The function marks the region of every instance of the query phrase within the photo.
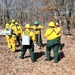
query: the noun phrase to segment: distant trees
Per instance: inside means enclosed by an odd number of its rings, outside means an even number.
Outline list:
[[[10,22],[12,18],[13,19],[17,19],[19,23],[23,24],[22,25],[26,23],[34,24],[32,23],[36,20],[38,20],[42,25],[46,25],[44,24],[52,20],[55,21],[59,21],[62,27],[63,25],[64,27],[64,24],[67,26],[65,30],[67,29],[68,30],[68,22],[69,20],[69,25],[72,25],[70,26],[75,27],[75,20],[74,22],[75,18],[75,0],[2,0],[2,2],[0,4],[0,25],[5,25],[6,22]],[[68,31],[69,32],[65,33],[67,34],[70,32]],[[65,19],[64,17],[65,15]]]

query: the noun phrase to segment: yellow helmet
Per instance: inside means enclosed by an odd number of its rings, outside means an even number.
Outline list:
[[[8,22],[7,24],[6,22],[6,26],[9,26]]]
[[[12,22],[13,23],[16,21],[13,19]]]
[[[10,24],[6,23],[6,27],[9,27],[9,25]]]
[[[25,27],[26,28],[30,28],[30,24],[26,24]]]
[[[18,25],[18,22],[15,22],[15,25]]]
[[[49,22],[48,26],[53,27],[55,26],[54,22]]]

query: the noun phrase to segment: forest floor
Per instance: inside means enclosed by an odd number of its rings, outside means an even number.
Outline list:
[[[58,63],[54,63],[54,59],[53,59],[50,61],[45,61],[46,54],[45,56],[46,50],[46,46],[42,47],[42,49],[39,49],[35,44],[35,54],[37,61],[33,63],[31,61],[29,51],[27,51],[24,59],[20,59],[19,57],[21,52],[20,50],[20,46],[18,49],[17,47],[17,52],[13,53],[12,53],[11,49],[8,49],[5,41],[5,37],[4,36],[0,36],[0,75],[75,75],[75,29],[71,29],[71,32],[73,36],[66,36],[62,35],[61,40],[61,44],[64,44],[64,46],[62,50],[59,50],[59,55],[60,61]],[[46,43],[46,39],[42,36],[43,40],[43,43]],[[53,49],[51,52],[51,56],[53,57]]]

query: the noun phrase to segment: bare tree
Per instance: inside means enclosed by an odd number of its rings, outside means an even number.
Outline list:
[[[2,0],[2,2],[0,4],[1,8],[0,6],[1,11],[0,9],[0,14],[1,18],[0,19],[2,24],[5,25],[6,22],[10,22],[12,20],[10,19],[15,19],[20,23],[23,25],[27,24],[25,23],[30,23],[32,25],[35,20],[38,20],[42,25],[46,25],[44,24],[50,21],[59,21],[62,27],[63,26],[64,26],[65,23],[66,27],[65,26],[66,29],[64,30],[65,32],[67,34],[69,31],[68,28],[68,24],[69,26],[68,21],[72,22],[70,23],[74,28],[75,24],[75,20],[74,22],[75,18],[74,20],[75,16],[75,0]],[[65,19],[64,17],[63,15],[65,15]],[[68,32],[66,32],[65,30],[67,30]],[[70,17],[70,21],[69,19]],[[60,18],[61,17],[63,18]]]

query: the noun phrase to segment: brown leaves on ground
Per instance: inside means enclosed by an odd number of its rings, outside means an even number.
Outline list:
[[[0,75],[75,75],[75,29],[72,29],[71,31],[73,34],[73,36],[66,36],[62,35],[61,39],[61,43],[64,44],[63,50],[59,50],[59,55],[60,61],[58,63],[54,63],[53,56],[53,49],[51,52],[52,60],[50,61],[45,61],[45,56],[46,48],[45,46],[40,49],[35,44],[35,54],[37,61],[33,63],[31,61],[29,51],[27,51],[25,55],[26,57],[23,59],[19,59],[19,56],[21,52],[20,50],[16,50],[18,51],[14,53],[11,52],[11,49],[8,49],[5,41],[5,37],[0,37]],[[47,39],[43,38],[43,43],[46,43],[46,40]],[[21,47],[17,48],[17,49],[21,49],[19,48]]]

